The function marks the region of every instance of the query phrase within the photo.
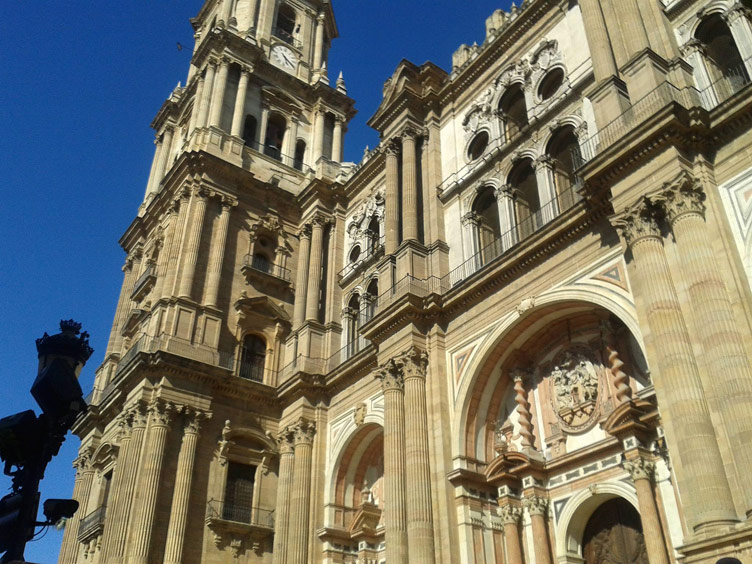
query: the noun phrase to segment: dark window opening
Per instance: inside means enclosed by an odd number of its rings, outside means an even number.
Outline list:
[[[368,242],[369,248],[369,252],[372,254],[376,252],[378,248],[379,244],[380,236],[380,228],[379,221],[377,216],[373,216],[369,222],[367,229]]]
[[[518,83],[509,87],[500,100],[499,109],[501,112],[504,124],[506,139],[508,141],[515,137],[524,127],[528,125],[527,109],[523,90]]]
[[[286,121],[280,114],[275,114],[269,117],[264,145],[264,154],[281,161],[281,153],[286,127]]]
[[[544,77],[541,82],[538,89],[538,96],[543,101],[549,100],[551,98],[557,93],[564,81],[564,71],[560,68],[555,68]]]
[[[573,205],[575,200],[574,189],[578,182],[575,172],[582,162],[582,158],[579,143],[572,126],[567,126],[558,130],[554,135],[548,145],[547,154],[552,157],[553,165],[553,173],[556,192],[561,210],[567,209]]]
[[[728,80],[729,86],[735,91],[749,81],[749,76],[739,51],[728,26],[720,14],[712,14],[703,20],[695,32],[695,36],[705,47],[705,58],[712,82],[717,82],[724,78]]]
[[[499,218],[497,201],[493,188],[489,186],[483,189],[478,196],[473,206],[473,210],[477,218],[478,240],[480,253],[482,264],[486,264],[501,254],[502,249],[501,244],[501,230]]]
[[[225,500],[222,513],[222,518],[226,520],[250,524],[251,522],[255,476],[255,466],[230,461],[227,468],[227,480],[225,490]]]
[[[294,160],[293,164],[294,168],[298,170],[302,170],[304,162],[306,147],[305,141],[299,139],[296,143],[295,150]]]
[[[295,30],[296,16],[294,9],[283,3],[279,8],[277,16],[277,23],[275,32],[275,36],[290,44],[294,44],[294,37],[293,35]]]
[[[515,205],[515,210],[519,239],[525,238],[530,235],[543,224],[536,176],[530,159],[524,159],[513,168],[509,175],[509,183],[513,189]]]
[[[358,245],[354,246],[350,253],[349,258],[350,263],[354,263],[359,259],[360,255],[360,247],[361,246]]]
[[[255,117],[250,114],[246,116],[244,123],[242,137],[246,146],[255,147],[256,137],[257,121]]]
[[[242,352],[240,370],[239,374],[242,378],[259,382],[263,382],[265,365],[266,349],[266,344],[263,339],[255,335],[249,335],[244,338]]]
[[[489,136],[486,131],[482,131],[477,134],[471,142],[468,149],[468,156],[472,161],[476,160],[482,156],[484,152],[488,145],[489,140]]]

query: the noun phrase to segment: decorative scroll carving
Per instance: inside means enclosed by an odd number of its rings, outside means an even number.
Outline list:
[[[500,507],[498,511],[498,515],[499,515],[503,524],[512,524],[519,525],[522,515],[522,511],[520,507],[509,505],[505,505]]]
[[[616,344],[611,323],[604,321],[602,327],[607,342],[606,346],[606,350],[609,368],[613,378],[613,383],[616,390],[616,395],[617,403],[620,404],[629,401],[632,396],[632,390],[629,384],[629,377],[622,369],[624,363],[621,359],[618,351],[616,348]]]
[[[547,512],[548,506],[548,500],[539,496],[535,495],[532,495],[524,497],[523,504],[527,510],[530,515],[540,515],[545,517]]]
[[[588,426],[592,422],[598,398],[599,380],[597,371],[589,347],[574,345],[559,354],[555,357],[549,379],[552,389],[551,397],[554,410],[563,427],[568,430],[580,430]]]
[[[629,474],[632,480],[635,481],[643,479],[652,480],[655,469],[655,464],[642,458],[638,458],[630,461],[625,461],[622,465]]]
[[[303,444],[312,444],[316,429],[316,424],[314,422],[302,417],[300,417],[295,424],[292,429],[294,436],[294,442],[295,446]]]
[[[611,223],[620,233],[625,240],[628,246],[632,246],[647,238],[659,238],[661,235],[656,216],[655,211],[648,201],[643,199],[626,209],[621,214],[611,217]]]
[[[661,191],[649,199],[663,209],[668,220],[672,224],[688,214],[696,214],[704,217],[706,207],[704,203],[706,196],[699,181],[684,171],[672,181],[664,184]]]
[[[291,427],[287,427],[280,431],[277,435],[275,439],[277,444],[279,455],[287,454],[292,454],[294,449],[294,435],[293,431]]]
[[[165,402],[161,400],[154,400],[149,405],[148,409],[149,419],[153,426],[168,426],[176,410],[175,406],[171,403]]]
[[[415,378],[425,378],[428,361],[428,356],[426,352],[421,350],[416,347],[411,347],[396,357],[395,361],[402,371],[404,379]]]

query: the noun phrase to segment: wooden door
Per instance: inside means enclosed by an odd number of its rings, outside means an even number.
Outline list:
[[[627,502],[622,499],[612,499],[601,505],[593,514],[588,521],[583,538],[583,555],[586,564],[649,564],[646,551],[640,517],[636,510]]]

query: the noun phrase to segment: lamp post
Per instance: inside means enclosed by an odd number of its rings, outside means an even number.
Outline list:
[[[88,332],[79,333],[82,325],[72,320],[60,321],[61,332],[51,336],[46,333],[36,341],[39,363],[37,376],[31,388],[31,393],[43,412],[38,417],[31,409],[0,420],[0,457],[4,462],[4,473],[12,478],[12,492],[0,500],[0,552],[5,552],[0,564],[24,560],[25,545],[33,537],[35,526],[52,524],[61,518],[73,516],[79,504],[73,500],[47,500],[44,505],[45,522],[36,522],[39,500],[39,485],[48,463],[58,453],[67,433],[79,415],[85,412],[87,408],[78,379],[81,370],[93,351],[88,342]]]

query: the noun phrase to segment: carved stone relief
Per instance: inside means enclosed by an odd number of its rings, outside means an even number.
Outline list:
[[[599,392],[599,375],[597,365],[593,359],[593,354],[589,347],[582,345],[572,345],[557,355],[554,359],[548,380],[551,387],[551,399],[555,413],[565,431],[580,431],[586,429],[594,422]]]

